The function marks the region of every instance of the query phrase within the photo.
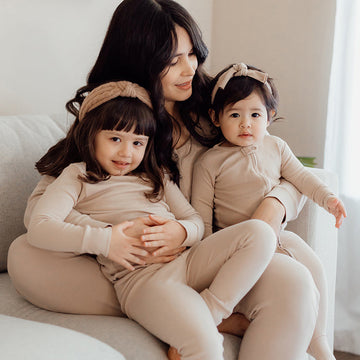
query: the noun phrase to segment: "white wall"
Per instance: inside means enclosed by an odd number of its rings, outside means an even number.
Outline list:
[[[280,94],[280,110],[279,115],[286,119],[269,127],[270,133],[283,137],[289,144],[297,156],[316,156],[319,167],[323,165],[328,92],[330,71],[332,56],[336,0],[214,0],[211,69],[213,73],[231,63],[242,61],[260,67],[274,78]]]

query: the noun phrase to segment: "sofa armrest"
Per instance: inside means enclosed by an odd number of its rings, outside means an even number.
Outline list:
[[[304,207],[298,218],[287,225],[286,229],[296,233],[310,245],[319,257],[324,265],[328,287],[328,313],[327,334],[331,346],[333,346],[334,328],[335,287],[336,281],[337,253],[337,230],[335,227],[335,220],[333,216],[317,205],[310,200],[306,200]],[[309,169],[327,184],[335,194],[338,190],[338,180],[337,175],[323,169],[315,169]]]

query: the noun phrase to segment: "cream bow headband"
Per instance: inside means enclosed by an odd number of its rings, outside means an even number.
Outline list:
[[[94,89],[87,95],[85,99],[81,105],[79,113],[79,121],[83,120],[84,116],[90,111],[102,104],[106,102],[119,96],[126,97],[137,98],[147,105],[148,107],[152,109],[152,105],[149,94],[144,88],[134,83],[127,81],[119,81],[117,82],[110,82],[99,86]]]
[[[212,92],[211,103],[213,103],[217,92],[219,88],[224,89],[229,81],[232,77],[243,76],[247,76],[255,79],[261,82],[267,87],[271,94],[272,92],[271,87],[267,81],[268,77],[268,74],[257,70],[248,69],[247,65],[243,63],[237,63],[239,64],[234,64],[225,72],[220,76]]]

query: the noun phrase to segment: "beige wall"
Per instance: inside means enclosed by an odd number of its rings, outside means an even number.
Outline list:
[[[115,0],[100,1],[96,0],[65,0],[61,1],[53,0],[0,0],[0,42],[1,46],[0,69],[0,114],[43,114],[65,113],[64,103],[73,96],[77,88],[84,85],[87,74],[94,62],[101,45],[110,18],[119,1]]]
[[[66,101],[72,97],[76,90],[85,83],[87,75],[96,58],[113,12],[121,0],[62,0],[0,0],[0,42],[1,46],[0,69],[0,115],[6,115],[11,114],[66,113],[64,106]],[[212,9],[213,0],[178,0],[182,5],[187,8],[194,17],[203,31],[205,40],[211,43]]]
[[[287,140],[297,156],[316,156],[319,166],[323,165],[329,79],[332,55],[336,0],[214,0],[211,66],[212,73],[233,62],[243,61],[259,67],[266,71],[275,79],[280,95],[280,110],[279,115],[286,119],[268,128],[272,134],[280,136]]]
[[[210,50],[210,56],[207,62],[208,69],[212,74],[231,62],[244,61],[258,66],[269,72],[276,80],[281,96],[280,115],[286,118],[284,122],[274,125],[270,130],[288,141],[297,155],[316,156],[322,166],[324,143],[328,88],[332,49],[332,39],[334,28],[335,0],[178,0],[194,17],[199,24]],[[0,0],[0,42],[1,46],[0,69],[0,114],[39,113],[54,113],[65,112],[64,104],[73,94],[76,89],[84,84],[87,74],[95,60],[112,13],[120,0],[31,0]]]

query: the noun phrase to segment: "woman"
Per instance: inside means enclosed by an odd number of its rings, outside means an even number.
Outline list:
[[[97,60],[88,77],[88,84],[77,92],[76,97],[67,104],[67,109],[77,116],[78,106],[82,101],[85,93],[98,85],[108,81],[125,80],[137,83],[157,95],[152,97],[154,109],[158,119],[159,131],[157,141],[168,147],[169,153],[174,147],[178,160],[178,171],[174,160],[164,159],[169,172],[180,179],[181,190],[189,198],[193,163],[200,153],[217,140],[211,138],[211,125],[207,120],[208,98],[206,94],[209,80],[202,68],[208,52],[196,25],[186,10],[171,0],[124,0],[115,11]],[[240,302],[234,310],[244,314],[251,322],[243,339],[239,356],[243,359],[302,359],[312,336],[317,316],[318,293],[310,274],[305,268],[283,255],[276,253],[270,264],[256,284]],[[94,259],[88,255],[75,256],[71,254],[51,253],[30,247],[24,236],[17,239],[11,247],[9,258],[9,272],[16,287],[30,302],[47,309],[72,313],[119,315],[120,311],[112,286],[102,275]],[[275,227],[279,226],[285,215],[288,220],[295,216],[297,209],[299,195],[290,184],[284,183],[273,191],[254,213],[253,217],[272,221]],[[160,253],[146,258],[147,263],[170,261],[184,249],[177,243],[166,243]],[[36,201],[52,179],[48,177],[42,179],[32,195],[25,217],[26,223]],[[221,330],[235,332],[238,318],[235,314],[220,326]],[[46,275],[50,270],[52,275],[50,280]],[[260,342],[269,346],[258,346]]]

